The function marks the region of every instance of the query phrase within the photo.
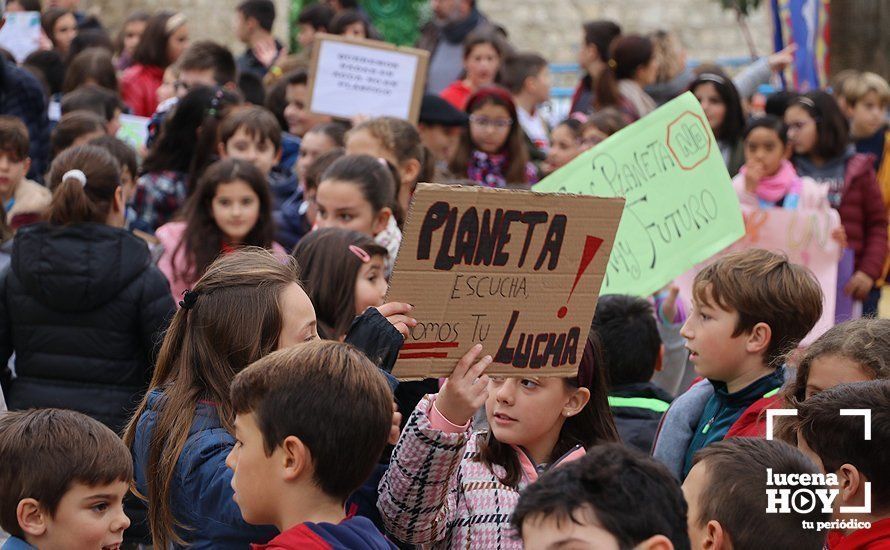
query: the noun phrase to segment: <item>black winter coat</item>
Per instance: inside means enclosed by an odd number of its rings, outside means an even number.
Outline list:
[[[14,351],[16,378],[8,385],[7,400],[10,410],[38,407],[56,407],[77,410],[99,420],[120,434],[133,409],[137,406],[150,379],[161,334],[175,310],[166,278],[153,264],[146,243],[124,230],[101,224],[86,223],[69,226],[35,225],[20,229],[15,237],[10,268],[0,275],[0,364],[4,369]]]

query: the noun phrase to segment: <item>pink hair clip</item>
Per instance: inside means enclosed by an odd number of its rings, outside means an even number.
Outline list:
[[[353,253],[364,263],[368,263],[371,259],[367,251],[355,245],[349,245],[349,250]]]

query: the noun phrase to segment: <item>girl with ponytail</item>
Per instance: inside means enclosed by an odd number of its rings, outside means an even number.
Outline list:
[[[606,66],[596,83],[596,94],[595,105],[597,110],[607,107],[615,107],[624,114],[628,122],[633,122],[648,114],[656,108],[655,102],[642,88],[655,83],[658,67],[651,39],[638,35],[627,35],[617,38],[611,45]]]
[[[105,149],[85,144],[65,150],[53,161],[47,181],[53,193],[47,222],[23,227],[17,232],[13,244],[11,268],[0,279],[0,364],[5,365],[15,351],[17,376],[7,394],[10,409],[57,407],[77,410],[101,421],[118,433],[123,428],[133,404],[140,399],[151,374],[157,339],[174,307],[164,276],[153,264],[146,243],[123,229],[125,208],[118,163]]]

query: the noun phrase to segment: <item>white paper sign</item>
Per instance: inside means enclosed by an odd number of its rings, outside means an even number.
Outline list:
[[[311,83],[310,112],[351,119],[354,115],[389,116],[416,121],[425,78],[427,53],[407,48],[397,48],[374,41],[351,41],[326,36],[316,43],[316,55]]]
[[[5,23],[0,31],[0,47],[12,53],[18,63],[22,63],[26,57],[39,48],[41,28],[39,12],[8,12],[5,17]]]

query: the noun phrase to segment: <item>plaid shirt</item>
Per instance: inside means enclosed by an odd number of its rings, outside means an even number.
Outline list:
[[[393,452],[390,464],[379,486],[378,508],[387,529],[399,540],[433,549],[464,550],[486,549],[515,550],[522,549],[522,541],[510,523],[521,490],[537,479],[539,471],[547,467],[536,467],[523,453],[516,451],[523,470],[517,488],[505,486],[500,480],[506,473],[501,466],[488,467],[478,461],[478,440],[487,436],[487,432],[474,432],[469,429],[454,433],[436,429],[431,418],[434,396],[426,396],[418,404],[408,421]],[[549,467],[582,457],[585,452],[578,446]]]
[[[14,116],[22,120],[27,127],[30,139],[30,149],[31,167],[28,173],[29,178],[42,182],[44,173],[48,170],[48,163],[50,139],[49,124],[47,113],[47,103],[43,88],[35,77],[25,70],[17,67],[4,59],[0,59],[0,114]]]
[[[171,221],[185,201],[187,195],[186,174],[181,172],[173,171],[150,172],[139,177],[132,205],[134,217],[130,224],[130,228],[140,230],[153,235],[157,228]]]

